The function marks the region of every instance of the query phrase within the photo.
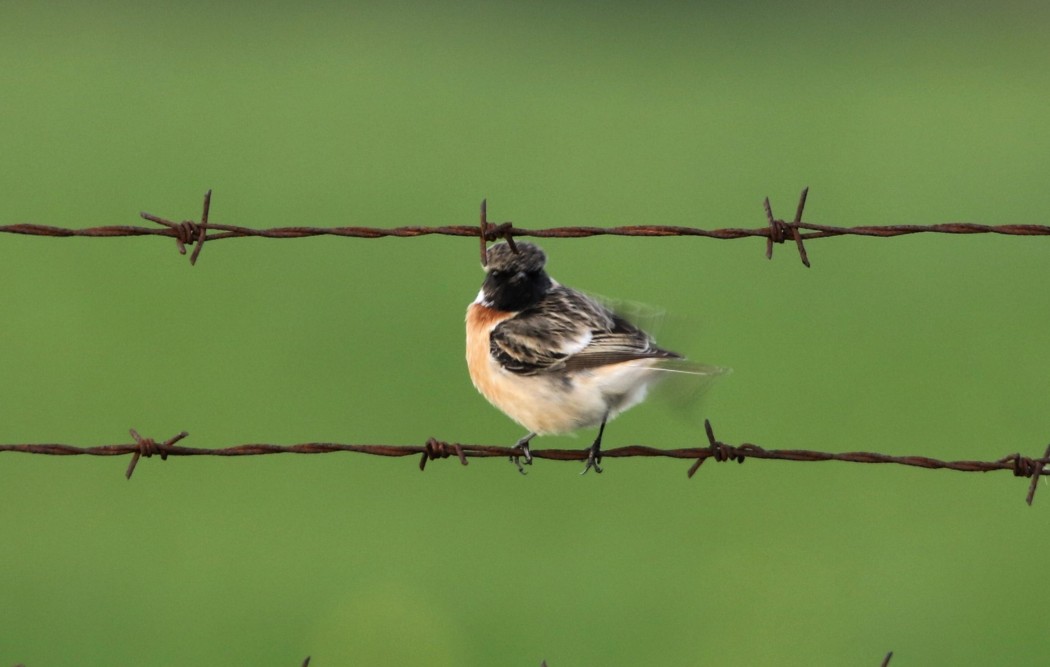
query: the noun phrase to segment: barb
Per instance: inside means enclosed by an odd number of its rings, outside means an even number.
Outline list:
[[[202,216],[200,222],[186,221],[176,223],[145,212],[140,213],[141,217],[164,226],[171,230],[176,240],[177,248],[182,255],[186,254],[185,244],[196,243],[196,246],[190,258],[191,265],[195,265],[204,243],[207,239],[208,221],[212,191],[210,188],[204,195]]]
[[[757,237],[766,238],[766,256],[772,258],[772,244],[794,239],[804,266],[810,265],[804,241],[846,235],[887,238],[922,233],[963,234],[994,234],[1020,236],[1050,236],[1050,226],[1030,224],[989,225],[959,222],[928,225],[899,225],[840,227],[803,222],[802,215],[809,188],[802,191],[793,221],[776,219],[767,198],[765,202],[766,226],[752,229],[732,228],[705,229],[687,226],[637,225],[608,227],[574,226],[533,229],[517,228],[510,222],[495,224],[487,221],[486,202],[482,202],[480,226],[457,225],[443,226],[405,226],[390,228],[358,226],[324,227],[295,226],[259,229],[215,223],[209,220],[211,190],[206,194],[200,222],[186,220],[177,222],[146,212],[140,214],[143,219],[156,223],[161,227],[105,226],[76,229],[33,224],[0,225],[1,233],[49,237],[101,237],[158,236],[174,238],[180,253],[185,254],[187,244],[196,244],[189,261],[195,263],[205,242],[223,239],[252,237],[278,239],[330,236],[362,238],[411,237],[434,235],[477,237],[481,240],[483,263],[485,242],[503,237],[513,246],[515,237],[558,238],[583,238],[595,236],[662,237],[690,236],[725,240]]]
[[[277,454],[324,454],[338,452],[350,452],[389,457],[420,456],[419,469],[424,470],[428,461],[455,456],[464,467],[470,458],[503,458],[522,455],[521,449],[514,447],[452,443],[430,438],[422,445],[346,444],[314,442],[291,445],[245,444],[219,448],[196,448],[175,444],[189,434],[183,432],[161,443],[141,436],[132,428],[131,433],[134,443],[81,447],[63,444],[0,444],[0,451],[55,456],[112,456],[131,455],[132,459],[125,474],[130,479],[140,457],[158,455],[162,460],[177,456],[208,456],[235,457]],[[741,464],[746,458],[802,462],[837,461],[855,463],[893,464],[929,469],[942,469],[966,472],[1012,471],[1015,476],[1031,479],[1026,501],[1031,506],[1039,478],[1050,474],[1050,445],[1042,458],[1035,459],[1014,453],[994,461],[946,461],[923,456],[896,456],[870,452],[851,452],[837,453],[796,449],[765,449],[749,442],[734,446],[718,440],[709,421],[704,421],[709,446],[671,449],[664,449],[641,445],[631,445],[602,451],[603,458],[655,457],[695,460],[687,474],[691,479],[708,458],[718,462],[735,461]],[[590,451],[586,449],[532,449],[532,458],[558,461],[585,461]]]
[[[140,457],[152,457],[154,453],[160,454],[161,460],[167,460],[167,450],[171,448],[176,442],[188,436],[188,432],[184,431],[164,442],[163,445],[159,445],[151,438],[144,438],[134,429],[130,429],[130,434],[135,441],[138,448],[133,454],[125,474],[126,479],[130,479],[138,463]]]
[[[506,222],[496,225],[488,221],[487,214],[487,199],[483,199],[481,204],[479,237],[480,243],[481,263],[483,268],[487,266],[487,243],[498,238],[504,238],[514,253],[518,254],[518,249],[513,237],[513,226],[511,222]]]
[[[796,243],[803,265],[809,268],[810,264],[799,228],[803,211],[808,194],[808,186],[802,191],[796,211],[796,215],[792,223],[787,223],[774,217],[768,197],[763,201],[769,227],[766,255],[767,259],[772,259],[774,243],[784,243],[789,232]]]

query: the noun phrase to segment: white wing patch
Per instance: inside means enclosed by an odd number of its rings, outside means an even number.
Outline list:
[[[590,344],[594,337],[590,330],[581,330],[576,338],[560,340],[559,353],[569,356],[577,354],[587,348]]]

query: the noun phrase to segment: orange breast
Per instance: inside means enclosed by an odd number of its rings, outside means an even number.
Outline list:
[[[466,358],[471,379],[478,391],[491,401],[498,392],[496,387],[495,368],[490,355],[490,333],[499,323],[511,317],[513,313],[496,310],[477,303],[473,303],[468,307],[466,319]]]

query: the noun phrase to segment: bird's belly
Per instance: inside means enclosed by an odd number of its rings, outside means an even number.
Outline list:
[[[611,383],[608,375],[600,372],[582,371],[568,375],[549,374],[519,375],[504,369],[488,355],[480,359],[468,354],[468,363],[475,386],[487,400],[529,431],[541,435],[560,434],[598,425],[605,418],[612,418],[645,399],[649,373],[622,373]]]
[[[599,424],[607,412],[608,406],[602,394],[577,382],[577,378],[567,378],[544,374],[524,376],[512,373],[500,367],[495,361],[491,361],[487,370],[488,375],[493,381],[485,383],[475,382],[477,388],[491,403],[529,431],[541,435],[560,434]]]
[[[473,385],[488,401],[529,431],[541,435],[559,434],[597,425],[644,400],[653,373],[648,360],[638,360],[569,373],[558,371],[528,375],[517,374],[502,368],[490,353],[489,335],[493,327],[511,315],[484,309],[475,304],[468,311],[467,323],[466,358]]]

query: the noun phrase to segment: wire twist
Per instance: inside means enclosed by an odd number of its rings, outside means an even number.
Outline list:
[[[515,254],[520,253],[513,237],[513,224],[509,222],[504,222],[497,225],[487,220],[487,199],[483,199],[480,208],[480,219],[479,234],[481,263],[482,267],[487,267],[487,243],[501,238],[505,240]]]
[[[461,445],[457,443],[446,443],[431,437],[425,443],[419,465],[421,471],[425,470],[426,463],[430,460],[442,459],[447,458],[453,455],[457,456],[463,466],[467,466],[468,462]]]
[[[166,460],[169,452],[171,448],[175,443],[188,436],[188,432],[184,431],[169,439],[163,443],[159,444],[152,438],[143,438],[133,427],[129,433],[135,441],[138,449],[132,453],[132,457],[126,470],[125,476],[129,481],[141,457],[151,458],[155,453],[160,456],[161,460]]]

